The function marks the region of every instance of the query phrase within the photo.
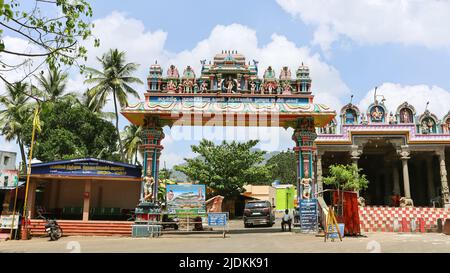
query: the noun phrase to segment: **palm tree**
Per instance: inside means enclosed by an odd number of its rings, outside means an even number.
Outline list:
[[[84,81],[89,84],[97,84],[88,91],[88,96],[91,100],[90,105],[94,109],[102,109],[105,105],[109,96],[112,94],[115,108],[116,124],[116,130],[118,135],[120,136],[118,121],[119,123],[117,104],[117,100],[122,108],[128,106],[128,95],[131,95],[139,99],[139,94],[129,85],[135,83],[143,84],[143,82],[138,78],[130,76],[138,69],[138,64],[132,63],[126,63],[125,58],[125,52],[120,52],[116,49],[111,49],[100,58],[96,58],[102,64],[102,71],[92,68],[85,68],[90,74],[90,78]],[[122,160],[125,160],[124,152],[121,138],[119,136],[119,146]]]
[[[89,92],[89,88],[82,96],[80,102],[80,104],[87,108],[89,110],[100,118],[109,121],[111,121],[115,119],[115,113],[113,112],[106,112],[102,111],[101,107],[91,98]]]
[[[19,145],[22,159],[22,164],[26,164],[26,158],[22,134],[23,132],[23,127],[25,123],[31,116],[31,105],[28,101],[30,97],[24,94],[26,90],[30,86],[26,83],[17,82],[10,85],[6,85],[6,95],[0,97],[0,105],[2,106],[2,110],[0,110],[0,127],[2,128],[0,132],[5,138],[8,141],[15,139]]]
[[[37,88],[40,92],[43,98],[43,101],[48,102],[55,102],[58,100],[64,100],[68,99],[72,100],[76,100],[77,97],[75,93],[71,92],[72,93],[66,93],[68,79],[69,75],[56,68],[52,67],[53,68],[49,68],[48,74],[45,76],[43,72],[38,76],[36,76],[37,81],[38,85]]]
[[[138,126],[133,124],[125,126],[123,133],[122,131],[122,136],[124,147],[124,152],[126,155],[127,160],[128,158],[129,163],[133,163],[133,156],[134,158],[134,164],[137,164],[137,158],[139,147],[142,143],[142,137],[141,139],[142,130],[142,126]]]

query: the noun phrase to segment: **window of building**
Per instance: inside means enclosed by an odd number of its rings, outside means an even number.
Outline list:
[[[10,158],[11,157],[5,156],[4,159],[4,163],[2,163],[6,166],[9,164]]]

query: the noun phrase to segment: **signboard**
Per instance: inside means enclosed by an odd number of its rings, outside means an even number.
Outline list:
[[[191,215],[205,214],[206,212],[205,199],[206,185],[180,184],[182,185],[166,185],[166,195],[167,207],[170,214],[193,214]]]
[[[103,160],[84,159],[82,160],[72,160],[56,162],[44,164],[32,164],[32,174],[55,175],[78,176],[95,176],[140,177],[141,173],[140,168],[133,166],[128,166],[124,164],[120,164]]]
[[[224,227],[227,225],[228,213],[224,212],[226,213],[208,213],[208,224],[209,226]]]
[[[0,229],[11,229],[12,225],[13,216],[11,215],[7,215],[5,216],[0,216]],[[19,215],[15,215],[14,220],[14,228],[12,229],[16,229],[18,228],[18,224],[20,219]]]
[[[315,199],[304,199],[300,200],[300,226],[301,232],[307,233],[310,232],[316,232],[317,230],[317,200]]]
[[[252,97],[220,97],[214,96],[208,97],[182,96],[184,97],[174,96],[157,96],[149,98],[150,102],[160,103],[169,102],[197,103],[253,103],[257,104],[272,103],[288,103],[293,104],[304,105],[309,104],[308,98],[276,98],[268,97],[270,98]]]
[[[0,170],[0,189],[13,189],[17,187],[18,185],[18,171],[16,170]]]

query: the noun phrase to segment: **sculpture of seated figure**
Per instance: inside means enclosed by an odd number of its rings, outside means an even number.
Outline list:
[[[184,93],[184,88],[182,83],[179,83],[178,86],[177,90],[178,89],[177,93]]]
[[[200,93],[203,93],[207,91],[207,85],[206,81],[203,81],[200,86]]]
[[[290,83],[286,82],[285,84],[284,82],[283,91],[280,93],[290,95],[292,94],[292,87]]]
[[[169,93],[174,93],[176,91],[177,87],[175,83],[173,82],[175,81],[170,80],[167,85],[167,89]]]
[[[250,90],[253,95],[256,91],[256,86],[255,82],[252,81],[250,84]]]

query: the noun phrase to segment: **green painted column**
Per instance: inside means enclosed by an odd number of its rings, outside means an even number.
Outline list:
[[[297,164],[297,197],[299,202],[303,197],[304,185],[309,181],[310,193],[309,198],[315,198],[315,184],[313,170],[314,170],[313,165],[313,154],[316,149],[314,146],[314,141],[317,137],[315,130],[314,121],[313,117],[298,118],[294,133],[293,138],[296,144],[294,151],[296,152]]]
[[[165,135],[164,134],[162,128],[159,123],[159,119],[156,117],[146,117],[142,133],[143,143],[141,147],[143,154],[144,161],[143,165],[143,177],[150,176],[148,177],[153,177],[155,182],[152,190],[153,194],[153,201],[157,201],[159,168],[159,160],[163,146],[160,144]],[[141,189],[141,200],[143,200],[144,194],[144,182],[142,182]]]

